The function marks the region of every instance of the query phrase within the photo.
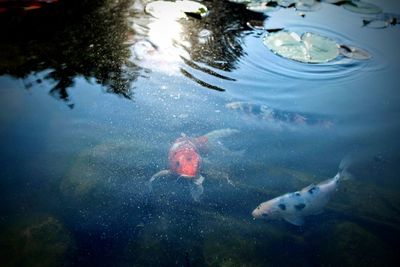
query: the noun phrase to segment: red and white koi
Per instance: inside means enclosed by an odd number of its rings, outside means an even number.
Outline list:
[[[148,184],[151,191],[152,189],[152,184],[157,178],[169,175],[177,175],[189,181],[191,194],[194,200],[198,201],[204,190],[202,185],[204,178],[200,173],[200,171],[202,160],[201,154],[205,155],[210,148],[215,148],[217,143],[222,149],[223,147],[218,139],[225,137],[237,132],[237,130],[229,129],[222,129],[213,131],[205,135],[195,138],[191,138],[183,134],[180,138],[176,139],[170,148],[168,156],[169,164],[169,169],[160,171],[152,176]]]

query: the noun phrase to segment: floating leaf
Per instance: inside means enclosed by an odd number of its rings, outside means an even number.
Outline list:
[[[256,12],[269,12],[277,10],[277,6],[276,2],[272,2],[268,0],[264,0],[266,1],[259,1],[248,3],[246,7],[249,10]]]
[[[166,1],[156,1],[148,3],[145,8],[145,12],[157,18],[166,18],[175,19],[186,18],[186,14],[200,18],[205,16],[208,12],[207,7],[197,2],[185,0],[183,1],[178,1],[174,2]]]
[[[321,8],[321,7],[320,3],[315,0],[297,0],[295,6],[296,10],[303,11],[315,11]]]
[[[339,54],[338,46],[336,42],[326,37],[312,33],[305,33],[300,37],[296,32],[282,31],[272,33],[268,33],[264,39],[264,44],[276,54],[286,58],[306,63],[321,63],[330,61],[336,58]]]
[[[337,43],[333,40],[323,36],[316,34],[307,32],[302,35],[302,40],[307,49],[308,54],[310,63],[318,63],[327,62],[332,60],[336,58],[339,54],[338,47]]]
[[[374,17],[368,18],[364,18],[363,21],[363,26],[376,29],[385,28],[391,25],[395,25],[400,23],[400,16],[397,14],[386,13],[382,13],[382,14],[377,15]]]
[[[362,49],[345,45],[340,45],[339,51],[341,55],[342,55],[349,58],[360,60],[367,60],[371,58],[371,55],[366,51]]]
[[[288,7],[293,6],[299,1],[297,0],[277,0],[277,4],[283,7]]]
[[[348,10],[352,12],[364,14],[378,14],[382,12],[382,9],[379,7],[373,4],[362,2],[354,1],[350,1],[352,2],[347,2],[343,4],[343,7]]]
[[[229,0],[229,2],[236,3],[250,3],[253,1],[249,0]]]
[[[294,60],[303,62],[307,62],[306,57],[307,52],[305,47],[301,40],[301,38],[298,34],[294,32],[284,31],[277,31],[279,32],[271,33],[267,34],[264,39],[264,44],[277,55]]]
[[[389,26],[391,24],[387,21],[382,19],[363,19],[363,26],[370,28],[379,29],[385,28]]]

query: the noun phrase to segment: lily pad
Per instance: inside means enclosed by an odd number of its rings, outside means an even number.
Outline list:
[[[148,3],[145,8],[145,12],[151,15],[156,18],[168,18],[177,19],[186,18],[188,14],[196,15],[201,18],[205,16],[208,12],[207,7],[197,2],[185,0],[183,1],[177,1],[173,2],[167,1],[156,1]]]
[[[370,28],[379,29],[385,28],[392,25],[392,26],[400,23],[400,16],[396,14],[387,13],[383,13],[374,17],[368,18],[364,18],[363,21],[363,26]]]
[[[283,7],[288,7],[294,5],[299,1],[297,0],[277,0],[277,4]]]
[[[339,54],[338,46],[336,42],[326,37],[312,33],[305,33],[300,37],[297,33],[288,31],[281,31],[273,33],[268,33],[264,39],[264,45],[265,45],[276,54],[285,58],[306,63],[322,63],[330,61],[336,58]]]
[[[363,19],[363,26],[370,28],[377,29],[381,29],[386,28],[391,24],[387,21],[382,19]]]
[[[378,14],[382,12],[382,9],[379,7],[373,4],[362,2],[356,1],[352,1],[344,4],[343,5],[344,8],[352,12],[364,14]]]
[[[315,11],[321,8],[321,4],[315,0],[297,0],[295,6],[296,10],[303,11]]]
[[[267,0],[263,0],[265,1],[259,1],[248,3],[246,7],[249,10],[256,12],[267,12],[276,11],[278,8],[278,6],[276,2],[274,2]]]
[[[366,51],[362,49],[345,45],[340,45],[339,51],[341,55],[342,55],[349,58],[360,60],[367,60],[371,58],[371,55]]]
[[[333,40],[329,38],[316,34],[307,32],[302,35],[302,40],[305,45],[306,46],[310,62],[311,63],[318,63],[327,62],[332,60],[336,58],[339,54],[338,47],[337,43]]]

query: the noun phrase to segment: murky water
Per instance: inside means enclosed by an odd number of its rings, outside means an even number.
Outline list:
[[[372,16],[352,12],[340,6],[322,2],[317,10],[308,12],[282,7],[267,13],[250,12],[244,5],[225,1],[201,1],[210,11],[203,19],[190,14],[186,19],[155,18],[144,12],[146,1],[104,1],[57,1],[34,10],[1,12],[0,75],[0,169],[1,211],[0,222],[1,262],[6,266],[277,266],[396,266],[400,263],[396,251],[400,231],[399,162],[400,109],[397,77],[400,64],[398,49],[399,24],[380,29],[363,26],[363,20]],[[342,181],[323,213],[306,217],[304,226],[295,226],[283,220],[252,220],[251,211],[262,202],[334,176],[342,159],[350,156],[352,178]],[[340,44],[361,48],[372,56],[367,61],[340,57],[327,63],[309,64],[293,61],[276,55],[262,43],[267,30],[279,28],[300,33],[311,32],[326,36]],[[182,133],[194,138],[219,129],[236,129],[235,133],[215,140],[203,157],[200,173],[205,177],[203,193],[198,201],[193,200],[187,180],[172,175],[155,181],[151,193],[146,185],[151,176],[168,167],[168,152],[171,145]],[[384,0],[375,2],[385,13],[400,14],[400,6],[396,1]]]

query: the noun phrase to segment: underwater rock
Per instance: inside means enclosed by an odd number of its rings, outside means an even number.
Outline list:
[[[342,6],[346,9],[352,12],[363,14],[378,14],[382,12],[382,9],[379,7],[373,4],[360,1],[351,1],[344,3]]]
[[[132,190],[136,190],[135,188],[140,186],[138,179],[145,178],[144,172],[148,165],[148,159],[153,155],[151,146],[144,140],[129,141],[119,140],[115,140],[102,143],[92,148],[90,148],[82,151],[77,157],[66,177],[63,178],[60,187],[61,192],[66,196],[76,201],[80,201],[97,193],[106,194],[111,194],[115,191],[122,192],[128,183]],[[142,193],[144,194],[143,190],[137,189],[137,194]]]
[[[169,1],[156,1],[148,3],[145,8],[145,12],[151,15],[156,18],[179,19],[188,17],[186,15],[194,16],[197,18],[201,18],[207,15],[208,11],[207,7],[202,4],[192,1],[184,0],[182,1],[177,1],[173,2]]]
[[[319,261],[322,266],[328,265],[337,266],[394,266],[393,263],[395,256],[393,249],[386,244],[367,228],[363,227],[360,225],[349,221],[345,221],[326,226],[321,228],[318,234],[321,238],[314,238],[315,242],[314,246],[318,247]]]
[[[272,33],[267,33],[264,38],[264,45],[268,47],[271,51],[280,56],[297,61],[305,63],[325,63],[334,60],[339,54],[338,44],[333,40],[317,34],[308,32],[302,34],[301,36],[294,32],[283,30]]]
[[[67,253],[72,247],[72,240],[62,223],[55,218],[50,216],[40,216],[32,218],[25,218],[22,222],[18,221],[11,226],[1,238],[2,248],[1,252],[3,260],[1,266],[36,266],[40,267],[53,266],[64,266]]]

